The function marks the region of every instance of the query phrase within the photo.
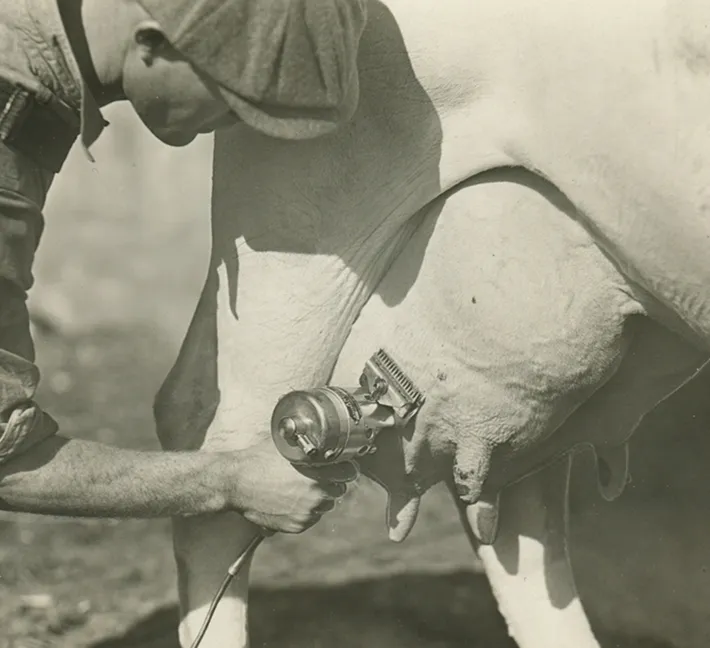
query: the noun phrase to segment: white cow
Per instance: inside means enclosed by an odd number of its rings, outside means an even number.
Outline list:
[[[710,264],[704,260],[709,237],[710,145],[710,6],[697,0],[580,1],[464,0],[372,0],[359,52],[360,105],[354,119],[333,135],[299,143],[270,139],[242,125],[216,138],[212,261],[205,288],[176,364],[155,401],[158,432],[165,448],[247,446],[267,434],[271,410],[282,393],[329,382],[352,385],[367,358],[383,345],[428,396],[414,427],[400,436],[383,435],[380,452],[362,468],[388,488],[390,536],[401,541],[413,526],[420,496],[435,480],[449,480],[461,503],[464,521],[485,544],[478,549],[511,632],[522,647],[597,646],[576,595],[564,541],[568,462],[548,463],[581,442],[597,445],[603,493],[612,498],[624,487],[627,457],[624,442],[646,411],[687,380],[705,360],[710,342]],[[182,612],[181,642],[188,646],[228,565],[256,532],[238,515],[224,515],[198,520],[175,520],[174,534]],[[246,619],[248,572],[244,570],[220,606],[203,647],[240,648],[248,644]],[[506,484],[498,531],[498,492]]]

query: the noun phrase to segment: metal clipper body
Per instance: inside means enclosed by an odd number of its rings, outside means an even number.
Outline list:
[[[424,398],[389,356],[381,349],[367,363],[360,378],[360,386],[356,388],[344,388],[331,386],[291,392],[280,398],[274,410],[271,422],[272,437],[279,452],[292,463],[302,465],[321,465],[353,460],[376,451],[376,438],[381,429],[405,426],[424,403]]]

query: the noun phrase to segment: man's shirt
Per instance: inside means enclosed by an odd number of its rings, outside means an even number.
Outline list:
[[[13,0],[0,3],[0,80],[3,90],[0,94],[0,186],[0,464],[58,432],[56,422],[38,407],[34,400],[40,374],[34,362],[34,347],[30,333],[26,296],[33,282],[32,265],[44,224],[42,211],[54,174],[52,166],[42,159],[42,145],[53,146],[53,136],[79,133],[83,144],[87,149],[96,139],[105,125],[98,106],[87,89],[63,26],[57,0]],[[13,126],[15,107],[24,105],[28,97],[52,111],[69,130],[52,132],[52,126],[45,132],[38,121],[35,129],[29,117],[30,134],[40,133],[44,141],[32,152],[7,143],[5,136]]]

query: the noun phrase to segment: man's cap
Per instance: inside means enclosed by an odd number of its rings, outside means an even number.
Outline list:
[[[250,126],[271,136],[292,139],[306,139],[330,132],[353,116],[359,100],[357,55],[360,39],[367,19],[366,0],[139,0],[147,12],[159,23],[173,46],[200,70],[216,81],[225,100],[239,117]]]

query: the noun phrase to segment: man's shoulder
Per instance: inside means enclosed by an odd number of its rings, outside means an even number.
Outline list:
[[[32,44],[31,25],[25,23],[29,21],[23,12],[24,1],[20,0],[15,0],[11,2],[0,2],[0,78],[24,87],[36,93],[46,92],[43,84],[36,74],[32,61],[37,56],[33,50],[36,44]]]
[[[76,82],[65,68],[67,64],[58,45],[52,42],[50,36],[57,31],[55,16],[30,13],[26,0],[12,0],[12,2],[0,2],[0,139],[14,150],[23,153],[42,167],[54,173],[59,171],[80,130],[80,118]]]

